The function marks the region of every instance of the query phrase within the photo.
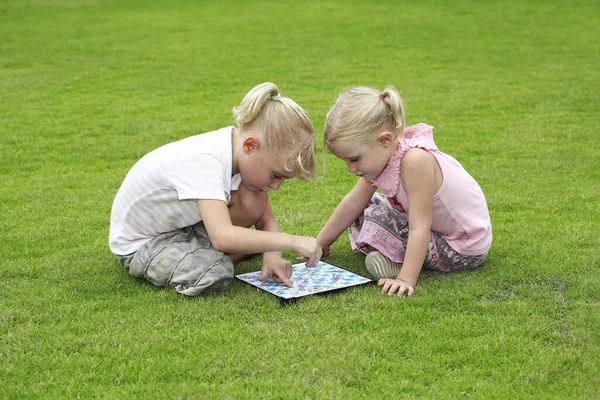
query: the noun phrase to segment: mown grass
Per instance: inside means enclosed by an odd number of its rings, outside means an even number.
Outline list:
[[[599,266],[600,157],[598,4],[592,1],[554,2],[528,1],[287,2],[99,1],[0,1],[0,205],[0,398],[144,397],[167,398],[600,398],[600,283]],[[476,271],[447,275],[423,272],[414,298],[386,298],[373,285],[328,296],[314,296],[285,307],[272,297],[235,280],[223,295],[189,299],[130,278],[108,251],[107,240],[111,201],[128,169],[143,154],[167,142],[232,124],[231,109],[253,85],[271,80],[309,111],[320,139],[325,115],[340,89],[351,85],[396,86],[406,101],[409,124],[423,121],[435,126],[436,144],[462,162],[485,190],[494,226],[494,246],[484,266]],[[355,179],[330,154],[318,182],[288,182],[271,199],[283,230],[315,236]],[[335,243],[329,262],[366,275],[361,256],[350,252],[346,236]],[[238,266],[239,273],[258,269],[261,263],[255,259]]]

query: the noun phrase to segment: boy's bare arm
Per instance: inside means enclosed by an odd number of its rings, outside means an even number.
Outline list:
[[[262,217],[255,225],[256,229],[264,231],[280,232],[279,226],[277,222],[271,207],[270,201],[268,201],[266,206],[265,211]]]
[[[225,202],[220,200],[197,200],[198,207],[208,234],[215,249],[223,253],[242,254],[261,253],[275,251],[290,250],[300,256],[308,259],[307,266],[314,266],[319,260],[321,256],[321,249],[314,237],[296,236],[281,232],[255,230],[234,226],[231,222],[229,211]]]
[[[280,229],[273,212],[271,206],[270,201],[268,201],[266,206],[265,211],[262,217],[255,225],[255,227],[257,230],[273,232],[280,232]],[[282,251],[274,251],[272,252],[266,252],[265,255],[276,255],[280,257],[282,256]]]

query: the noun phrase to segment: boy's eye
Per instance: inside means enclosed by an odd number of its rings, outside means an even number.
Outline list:
[[[359,161],[359,157],[357,157],[349,159],[350,162],[355,162]]]

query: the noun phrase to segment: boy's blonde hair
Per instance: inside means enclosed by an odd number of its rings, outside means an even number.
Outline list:
[[[315,139],[313,126],[309,116],[297,103],[286,97],[281,96],[276,85],[267,81],[256,86],[247,93],[240,105],[233,108],[233,114],[239,128],[249,128],[253,125],[263,132],[264,139],[261,144],[266,152],[272,156],[282,160],[284,169],[288,172],[292,172],[298,179],[307,180],[314,178],[315,162]]]
[[[396,89],[392,86],[387,86],[383,92],[371,87],[355,87],[342,92],[336,102],[327,115],[324,130],[324,142],[327,147],[336,141],[349,140],[360,141],[376,139],[376,134],[385,129],[389,130],[395,136],[402,135],[405,127],[405,115],[402,100]]]

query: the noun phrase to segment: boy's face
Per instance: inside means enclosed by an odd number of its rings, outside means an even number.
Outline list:
[[[282,161],[267,154],[252,141],[244,141],[244,160],[240,163],[239,168],[242,180],[242,184],[249,190],[254,192],[276,190],[280,187],[284,180],[294,178],[293,174],[284,169]]]
[[[357,143],[349,140],[332,143],[328,146],[329,150],[337,157],[345,161],[348,166],[348,171],[366,179],[370,182],[379,175],[387,165],[395,150],[390,141],[365,142],[365,141]]]

